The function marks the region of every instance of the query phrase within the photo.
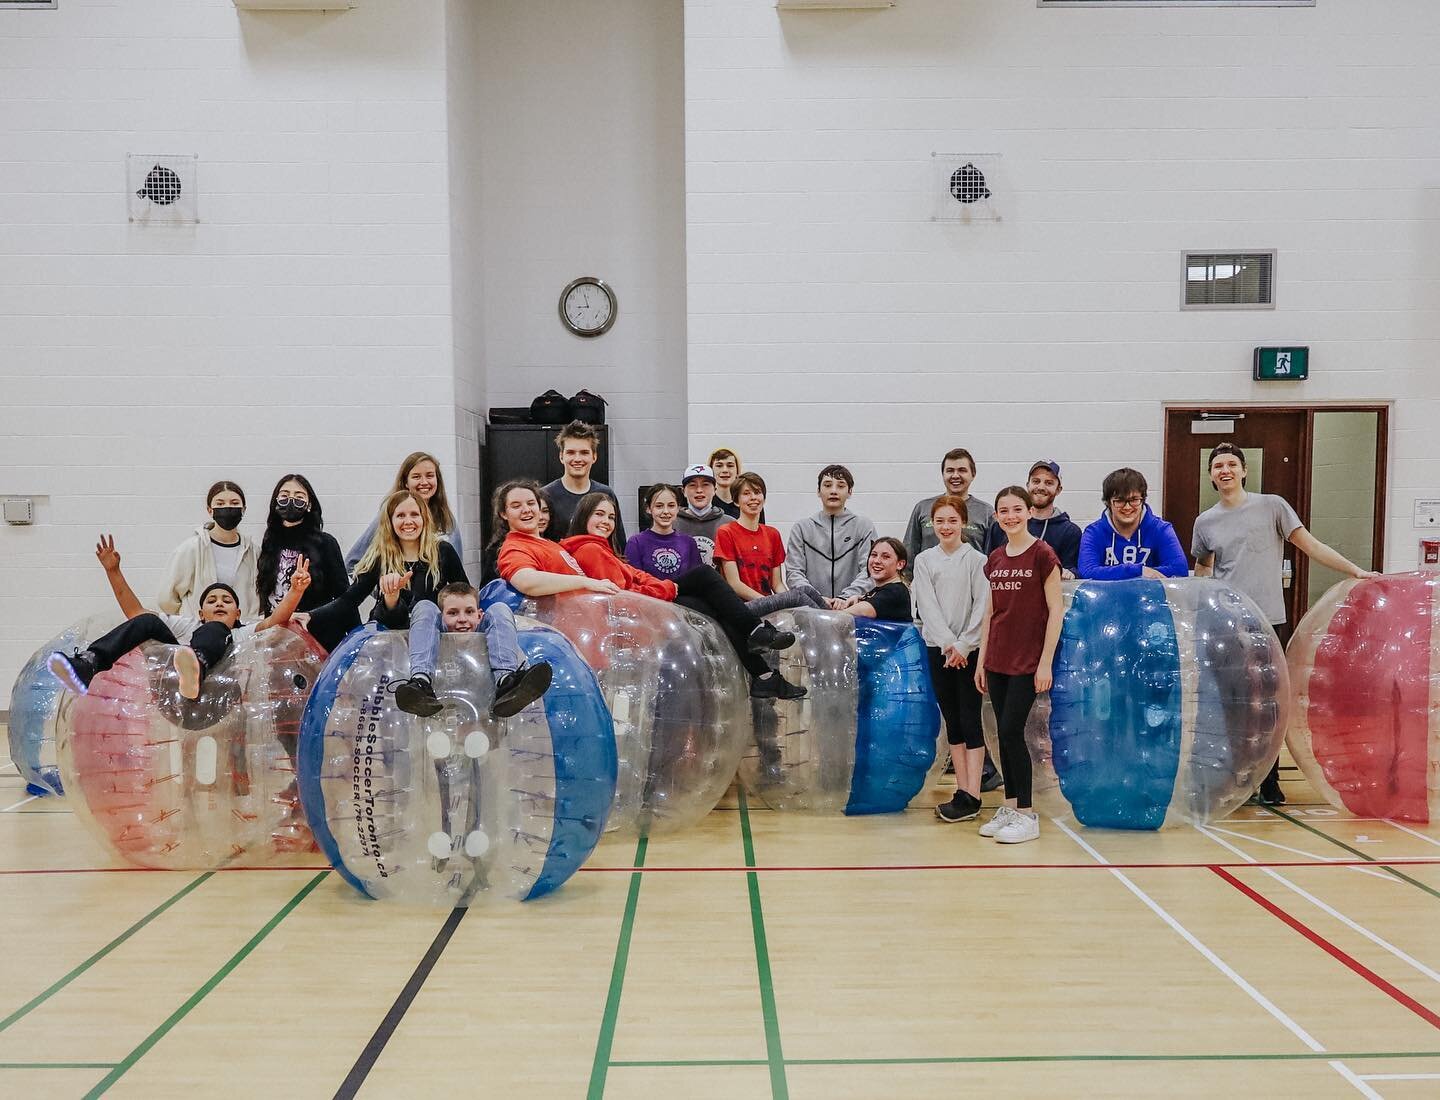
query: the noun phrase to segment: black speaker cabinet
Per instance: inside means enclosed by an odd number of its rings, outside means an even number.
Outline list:
[[[564,425],[492,424],[486,427],[486,441],[481,446],[481,468],[483,472],[482,497],[483,502],[482,533],[487,545],[492,535],[491,496],[499,485],[511,479],[530,478],[546,484],[559,478],[563,471],[555,438]],[[608,425],[594,425],[599,438],[599,454],[590,474],[593,480],[611,485],[609,470],[610,438]]]

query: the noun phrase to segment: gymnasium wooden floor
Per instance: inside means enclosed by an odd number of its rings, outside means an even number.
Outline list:
[[[1007,848],[977,838],[974,824],[941,826],[924,806],[891,818],[822,819],[772,814],[731,798],[695,831],[642,843],[612,838],[559,894],[538,903],[449,913],[364,902],[316,859],[290,869],[193,874],[125,870],[103,855],[62,802],[27,798],[11,765],[0,776],[0,1097],[489,1097],[878,1098],[1007,1093],[1032,1097],[1208,1097],[1251,1091],[1286,1097],[1440,1097],[1440,830],[1349,818],[1314,803],[1302,781],[1286,782],[1290,804],[1277,814],[1249,806],[1217,828],[1136,835],[1046,824],[1039,842]]]

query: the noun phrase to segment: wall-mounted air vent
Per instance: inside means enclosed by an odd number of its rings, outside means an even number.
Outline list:
[[[1185,252],[1184,256],[1182,309],[1261,309],[1274,307],[1274,275],[1276,255],[1275,250],[1256,250],[1241,252]]]
[[[1000,155],[993,153],[937,153],[932,153],[930,184],[933,204],[932,220],[951,222],[987,222],[1001,220],[997,200]]]
[[[127,159],[127,183],[129,220],[135,223],[153,225],[178,225],[193,224],[198,221],[198,156],[191,154],[128,154]]]

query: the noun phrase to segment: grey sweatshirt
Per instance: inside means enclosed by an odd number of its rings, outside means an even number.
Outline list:
[[[808,583],[828,599],[862,594],[872,587],[866,567],[871,546],[877,537],[875,526],[869,519],[846,510],[832,516],[823,511],[794,523],[786,539],[785,583],[792,589]]]
[[[963,543],[954,554],[948,554],[937,545],[920,553],[915,562],[912,592],[916,623],[926,644],[941,649],[953,645],[966,656],[979,648],[983,617],[988,605],[990,589],[984,570],[986,557],[967,543]]]
[[[698,515],[692,511],[687,503],[680,508],[675,523],[675,529],[694,538],[705,564],[714,566],[715,535],[720,526],[733,521],[731,517],[712,501],[710,509],[706,512]]]
[[[930,509],[939,494],[920,500],[912,511],[903,540],[908,553],[912,568],[920,553],[937,545],[938,540],[934,533],[930,517]],[[968,521],[964,529],[965,541],[978,550],[983,550],[986,530],[993,516],[993,506],[972,494],[966,500]]]

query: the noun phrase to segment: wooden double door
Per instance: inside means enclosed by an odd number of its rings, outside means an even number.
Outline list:
[[[1302,521],[1317,537],[1358,563],[1374,569],[1382,568],[1384,549],[1385,479],[1388,408],[1380,405],[1267,407],[1197,406],[1166,409],[1163,514],[1174,526],[1188,555],[1196,516],[1219,499],[1208,475],[1208,452],[1221,441],[1234,443],[1246,452],[1247,490],[1282,496],[1294,506]],[[1341,575],[1312,563],[1287,543],[1282,574],[1287,606],[1287,623],[1292,628],[1308,608]]]

